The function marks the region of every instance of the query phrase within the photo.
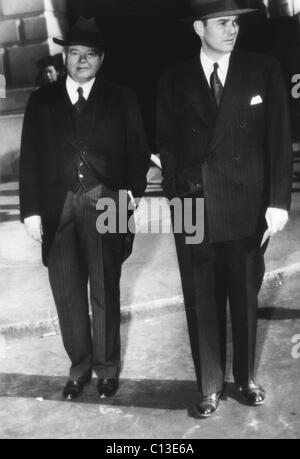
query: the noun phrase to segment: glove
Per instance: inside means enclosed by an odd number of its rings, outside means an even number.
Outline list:
[[[272,235],[276,234],[278,232],[283,230],[289,219],[288,211],[283,209],[271,207],[270,206],[267,210],[266,215],[266,219],[271,236]]]
[[[24,222],[25,228],[29,236],[37,242],[42,243],[43,230],[42,228],[41,217],[36,215],[37,216],[31,216],[27,218],[24,219]]]

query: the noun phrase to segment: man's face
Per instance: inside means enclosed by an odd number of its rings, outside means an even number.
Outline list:
[[[220,57],[228,53],[233,51],[237,38],[239,30],[238,16],[225,16],[223,17],[207,19],[206,21],[195,21],[194,26],[196,32],[200,37],[202,42],[203,50],[208,54]]]
[[[49,65],[51,66],[48,66],[44,69],[43,74],[44,79],[47,84],[49,83],[53,83],[57,81],[58,77],[57,71],[53,65]]]
[[[74,45],[67,48],[65,54],[65,63],[67,70],[68,74],[72,79],[80,84],[86,83],[95,77],[102,64],[104,56],[103,54],[100,55],[97,49],[85,46],[78,45]]]

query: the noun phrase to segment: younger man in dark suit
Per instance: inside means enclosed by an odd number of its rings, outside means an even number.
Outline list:
[[[226,363],[226,303],[229,298],[232,321],[234,358],[233,373],[238,390],[248,404],[255,406],[265,403],[265,390],[254,382],[254,362],[257,324],[257,301],[264,274],[264,252],[267,244],[261,245],[266,228],[271,235],[283,229],[288,219],[291,195],[291,144],[287,98],[279,67],[274,59],[259,55],[234,51],[239,28],[238,15],[251,12],[245,9],[239,9],[233,0],[219,0],[205,3],[196,0],[193,20],[195,32],[199,35],[202,45],[201,53],[189,62],[178,65],[167,72],[161,81],[158,100],[158,144],[162,162],[165,194],[170,198],[181,197],[205,198],[204,241],[200,244],[188,245],[183,234],[175,234],[192,351],[200,393],[200,398],[196,406],[196,417],[209,417],[217,410],[224,384]]]

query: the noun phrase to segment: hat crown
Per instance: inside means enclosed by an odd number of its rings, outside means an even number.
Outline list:
[[[239,7],[235,0],[191,0],[191,8],[195,16],[199,18],[212,18],[229,15],[238,15],[256,11],[252,9]]]
[[[64,39],[54,38],[54,42],[62,46],[79,45],[89,46],[97,48],[103,48],[104,44],[104,40],[100,33],[95,19],[93,18],[88,19],[81,16],[76,22],[69,30],[66,35]]]
[[[99,32],[98,27],[94,18],[92,18],[88,19],[81,16],[80,16],[78,20],[76,22],[71,29],[71,30],[98,34]]]

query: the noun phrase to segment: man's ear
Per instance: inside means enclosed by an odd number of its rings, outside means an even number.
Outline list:
[[[199,20],[196,20],[193,25],[196,33],[200,38],[202,38],[204,34],[204,25],[203,21]]]

